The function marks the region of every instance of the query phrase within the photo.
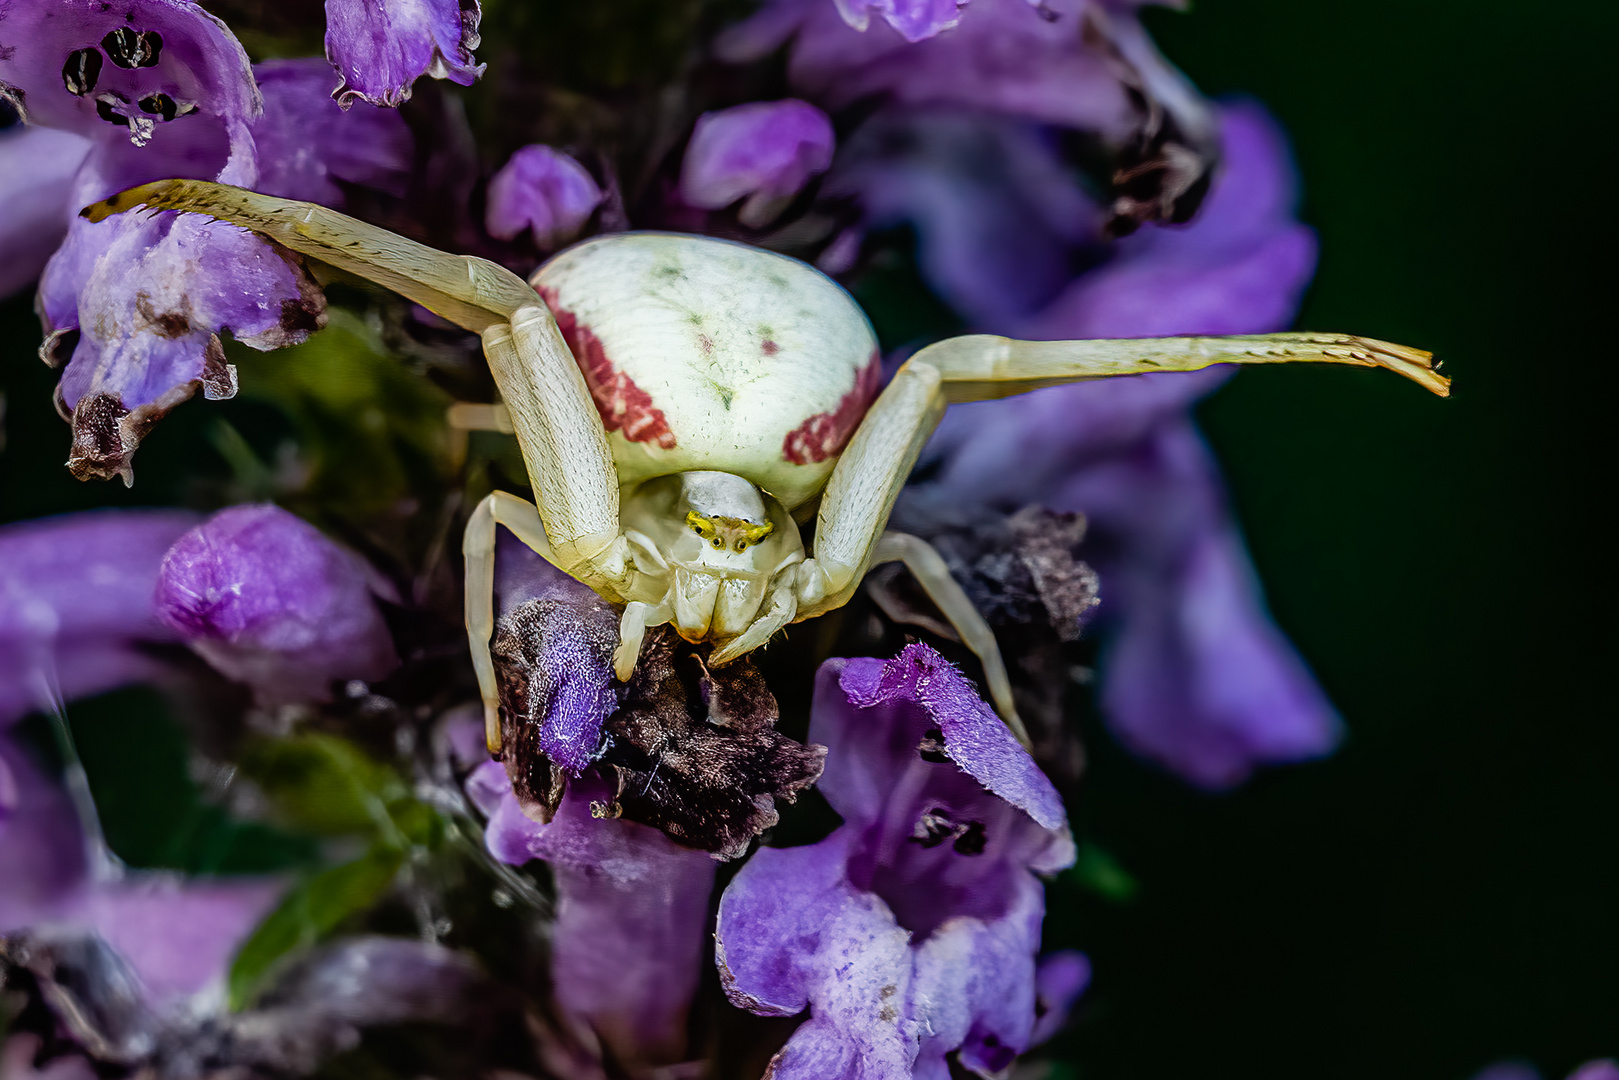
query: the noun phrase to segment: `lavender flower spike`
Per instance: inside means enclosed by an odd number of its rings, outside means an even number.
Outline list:
[[[224,674],[249,684],[262,705],[329,700],[332,681],[381,679],[397,666],[398,658],[373,596],[392,592],[355,554],[337,546],[308,524],[271,504],[227,508],[180,538],[164,558],[155,598],[159,618],[186,637],[193,649]]]
[[[490,817],[485,840],[495,858],[516,865],[537,857],[549,862],[556,882],[558,901],[551,959],[553,992],[560,1007],[579,1027],[586,1043],[600,1041],[612,1059],[631,1069],[676,1063],[685,1056],[686,1015],[698,984],[704,932],[716,863],[708,854],[679,846],[656,829],[625,820],[596,818],[593,811],[614,797],[612,786],[594,777],[571,780],[553,819],[543,826],[523,814],[500,762],[485,762],[468,779],[468,795]]]
[[[326,0],[327,31],[325,39],[326,55],[343,80],[332,95],[345,110],[358,98],[379,106],[396,107],[410,98],[412,84],[423,74],[469,86],[482,74],[485,65],[476,65],[472,54],[479,44],[480,4],[475,0]]]
[[[829,118],[819,109],[803,101],[788,99],[774,102],[756,102],[702,115],[698,120],[683,163],[680,185],[681,197],[692,206],[715,211],[745,198],[738,215],[743,224],[760,229],[774,220],[811,177],[825,171],[831,164],[835,136]]]
[[[821,789],[845,823],[817,845],[759,851],[730,884],[720,903],[716,959],[732,1003],[763,1015],[794,1015],[808,1006],[811,1015],[772,1062],[776,1079],[840,1077],[850,1080],[949,1077],[946,1055],[955,1050],[962,1065],[984,1076],[1001,1073],[1032,1040],[1036,1016],[1036,964],[1044,892],[1037,876],[1071,864],[1073,851],[1060,800],[1048,781],[963,676],[925,645],[910,645],[892,660],[830,660],[818,676],[809,738],[830,747]]]
[[[533,144],[517,150],[490,182],[486,214],[486,228],[493,237],[509,241],[530,229],[540,250],[555,250],[575,238],[603,199],[603,193],[588,171],[572,157],[543,144]]]

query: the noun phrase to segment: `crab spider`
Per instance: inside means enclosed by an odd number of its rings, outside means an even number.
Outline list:
[[[876,340],[863,312],[839,286],[805,263],[745,245],[690,234],[628,233],[591,238],[552,257],[526,282],[491,261],[443,253],[322,207],[201,181],[168,180],[136,188],[85,209],[92,221],[136,206],[197,212],[253,230],[305,255],[383,285],[480,336],[506,412],[473,406],[460,412],[517,434],[536,502],[495,491],[476,508],[465,532],[466,617],[491,752],[501,748],[497,687],[490,653],[496,526],[502,524],[543,557],[622,609],[616,677],[630,677],[647,628],[670,622],[685,639],[717,643],[709,662],[721,665],[763,645],[783,627],[845,605],[873,563],[903,561],[982,663],[992,701],[1025,743],[994,636],[935,551],[922,539],[885,530],[890,511],[920,452],[949,403],[996,398],[1075,381],[1159,371],[1191,371],[1222,363],[1330,362],[1389,368],[1444,396],[1449,388],[1426,352],[1354,336],[1310,333],[1124,340],[1018,341],[987,335],[958,336],[923,348],[880,390]],[[814,551],[807,551],[798,527],[815,514]]]

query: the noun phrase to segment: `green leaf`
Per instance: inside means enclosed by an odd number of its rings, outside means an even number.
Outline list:
[[[1114,857],[1094,843],[1087,841],[1079,846],[1075,864],[1061,875],[1080,887],[1105,899],[1118,903],[1129,903],[1140,890],[1140,883],[1120,865]]]
[[[405,858],[402,849],[380,844],[359,859],[315,874],[296,886],[243,944],[232,963],[228,978],[229,1005],[233,1010],[243,1008],[278,961],[329,936],[343,921],[372,907],[387,889]]]
[[[372,759],[352,743],[334,736],[316,733],[261,741],[249,747],[240,760],[243,773],[255,781],[272,801],[278,818],[293,827],[326,835],[373,833],[393,837],[392,807],[409,799],[409,790],[394,770]]]

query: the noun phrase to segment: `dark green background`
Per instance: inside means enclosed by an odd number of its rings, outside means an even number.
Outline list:
[[[1320,230],[1324,259],[1299,325],[1364,333],[1436,349],[1458,384],[1450,402],[1374,373],[1278,370],[1244,374],[1203,409],[1276,613],[1343,710],[1351,735],[1331,761],[1267,774],[1234,796],[1204,797],[1136,763],[1092,731],[1092,770],[1076,809],[1076,825],[1141,881],[1135,900],[1121,905],[1058,890],[1048,938],[1089,949],[1099,972],[1074,1028],[1057,1048],[1084,1078],[1285,1077],[1462,1080],[1490,1061],[1516,1056],[1559,1078],[1581,1060],[1619,1052],[1619,726],[1610,698],[1615,597],[1608,518],[1615,357],[1607,331],[1614,256],[1615,8],[1606,2],[1547,7],[1497,3],[1202,0],[1190,13],[1152,12],[1148,21],[1166,50],[1210,93],[1248,92],[1265,100],[1291,130],[1306,183],[1305,217]],[[10,448],[0,459],[0,519],[93,505],[185,501],[190,476],[224,467],[197,455],[217,414],[239,416],[237,404],[181,407],[140,452],[140,487],[75,484],[62,470],[67,430],[48,410],[52,376],[30,358],[36,333],[23,300],[0,309]]]
[[[1305,182],[1304,216],[1320,231],[1324,256],[1299,326],[1359,332],[1435,349],[1456,381],[1455,398],[1441,402],[1398,380],[1307,370],[1244,373],[1202,411],[1277,614],[1346,716],[1350,738],[1332,761],[1266,776],[1231,798],[1195,796],[1101,746],[1077,818],[1144,883],[1132,906],[1073,903],[1052,912],[1051,933],[1087,946],[1099,968],[1087,1015],[1063,1045],[1086,1077],[1389,1077],[1461,1080],[1493,1059],[1527,1058],[1553,1078],[1592,1056],[1619,1054],[1619,716],[1614,704],[1612,480],[1616,351],[1612,337],[1617,14],[1614,5],[1300,0],[1197,0],[1189,13],[1153,12],[1148,21],[1165,51],[1211,94],[1254,93],[1290,128]]]

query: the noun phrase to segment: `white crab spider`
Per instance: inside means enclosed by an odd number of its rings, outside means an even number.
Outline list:
[[[85,211],[94,220],[137,206],[195,211],[257,231],[296,251],[378,283],[479,334],[510,419],[484,407],[461,411],[515,431],[534,490],[535,504],[498,491],[477,506],[465,533],[467,623],[492,752],[501,747],[497,689],[490,653],[496,524],[505,526],[539,554],[622,609],[616,676],[631,676],[646,628],[668,622],[687,640],[717,642],[709,662],[720,665],[764,644],[782,627],[844,605],[875,562],[902,561],[982,661],[992,701],[1021,738],[1010,687],[993,635],[935,551],[921,539],[884,530],[898,492],[948,404],[1005,396],[1073,381],[1156,371],[1190,371],[1221,363],[1330,362],[1391,368],[1444,396],[1449,386],[1424,351],[1346,335],[1296,333],[1255,336],[1029,342],[984,335],[954,337],[921,350],[877,393],[876,342],[863,312],[839,286],[805,263],[752,247],[700,236],[640,232],[600,236],[561,252],[537,270],[530,283],[483,259],[446,254],[314,204],[288,201],[203,181],[171,180],[132,189]],[[813,552],[806,551],[798,526],[815,511]]]

